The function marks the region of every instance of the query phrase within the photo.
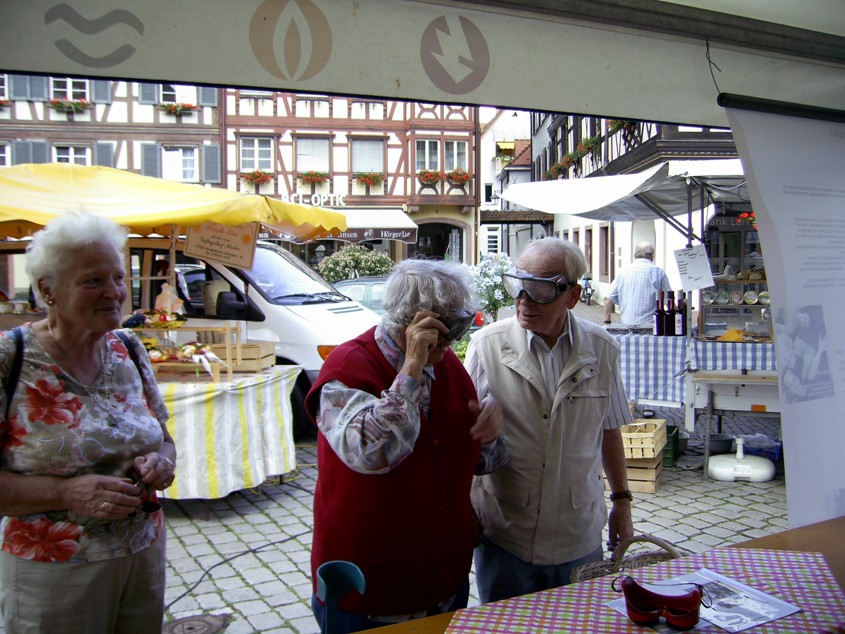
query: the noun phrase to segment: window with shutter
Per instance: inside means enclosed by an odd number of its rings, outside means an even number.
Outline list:
[[[197,157],[197,148],[188,146],[167,146],[162,148],[161,165],[161,177],[167,180],[185,182],[198,182]]]
[[[218,103],[218,89],[211,87],[200,87],[199,92],[198,105],[204,106],[217,107]]]
[[[159,145],[154,143],[141,143],[141,174],[146,176],[157,177],[161,177],[161,150]]]
[[[111,142],[97,142],[95,146],[95,161],[96,165],[108,167],[114,167],[114,144]]]
[[[3,74],[0,74],[0,99],[8,99],[7,79],[7,75]]]
[[[54,99],[75,100],[89,100],[88,81],[84,79],[64,78],[54,78],[52,80],[51,92]]]
[[[12,100],[28,100],[30,96],[30,85],[29,76],[21,75],[9,75],[10,83],[10,96]]]
[[[5,167],[9,165],[9,146],[6,144],[0,144],[0,167]]]
[[[220,146],[215,144],[212,144],[203,146],[203,181],[206,183],[220,183],[222,179],[221,174]]]
[[[99,103],[108,104],[112,102],[112,96],[111,92],[112,82],[105,80],[94,80],[92,83],[92,95],[91,100],[95,103]]]
[[[154,104],[158,103],[159,88],[158,84],[138,83],[139,91],[138,102],[141,104]]]

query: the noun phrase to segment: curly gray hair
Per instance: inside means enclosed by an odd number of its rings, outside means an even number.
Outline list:
[[[41,230],[34,234],[33,238],[26,250],[26,270],[37,304],[42,307],[46,304],[37,281],[44,280],[52,287],[59,285],[64,275],[74,269],[73,263],[79,252],[95,245],[107,245],[122,254],[128,235],[127,230],[109,219],[82,212],[70,212],[51,221]]]
[[[410,259],[401,261],[394,266],[385,284],[382,323],[389,336],[395,340],[401,338],[401,328],[410,324],[418,311],[429,310],[444,316],[461,311],[475,313],[478,309],[478,301],[473,291],[473,277],[468,267],[458,263],[435,260]]]

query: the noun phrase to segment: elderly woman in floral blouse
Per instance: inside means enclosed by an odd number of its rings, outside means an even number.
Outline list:
[[[47,309],[47,318],[21,326],[17,344],[10,330],[0,336],[0,377],[10,394],[0,391],[0,489],[0,601],[6,632],[108,632],[161,633],[165,582],[165,539],[163,515],[154,495],[174,480],[175,446],[164,425],[168,416],[143,347],[130,331],[117,335],[126,294],[123,252],[127,233],[109,220],[83,214],[69,214],[55,220],[36,234],[27,250],[26,267],[37,302]]]

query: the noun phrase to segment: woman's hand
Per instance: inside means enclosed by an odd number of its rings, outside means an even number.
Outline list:
[[[468,405],[470,412],[476,416],[476,423],[471,427],[470,432],[472,438],[484,444],[491,442],[497,438],[502,429],[504,420],[501,408],[495,399],[491,396],[488,396],[479,403],[474,399],[470,401]]]
[[[123,519],[135,513],[141,502],[140,495],[142,491],[127,478],[120,478],[109,476],[91,474],[66,479],[62,482],[60,495],[65,502],[66,509],[73,514],[111,520]]]
[[[159,452],[152,452],[143,456],[135,457],[133,465],[140,478],[140,482],[150,488],[158,490],[162,490],[170,486],[173,482],[175,477],[174,470],[175,466],[171,460]]]
[[[431,311],[418,311],[413,320],[404,330],[406,359],[403,368],[404,372],[415,378],[420,379],[422,375],[422,370],[428,360],[429,355],[437,345],[440,336],[445,334],[449,331],[446,327],[438,318],[438,314]]]

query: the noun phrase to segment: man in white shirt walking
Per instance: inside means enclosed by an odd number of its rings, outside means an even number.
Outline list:
[[[655,249],[653,245],[647,242],[641,242],[636,246],[633,263],[621,271],[611,284],[609,294],[604,303],[604,323],[610,324],[614,304],[618,305],[620,310],[620,322],[627,325],[644,326],[651,326],[656,305],[656,292],[672,290],[667,275],[662,269],[653,263]]]

